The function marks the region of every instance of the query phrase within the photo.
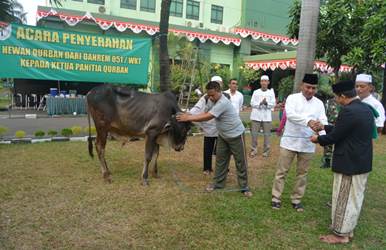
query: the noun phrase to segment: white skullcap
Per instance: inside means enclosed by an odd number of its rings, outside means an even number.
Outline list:
[[[261,80],[268,80],[269,82],[269,77],[266,75],[262,75],[261,78]]]
[[[372,83],[372,76],[367,74],[358,74],[356,77],[356,82],[359,82]]]
[[[221,77],[216,75],[217,76],[213,76],[211,79],[211,81],[222,82],[222,78]]]

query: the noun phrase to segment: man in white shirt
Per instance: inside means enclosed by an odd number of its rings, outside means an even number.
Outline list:
[[[252,109],[250,117],[251,121],[251,127],[252,141],[251,150],[249,156],[252,158],[257,155],[257,136],[261,128],[263,129],[264,137],[264,142],[263,157],[268,157],[270,149],[270,138],[272,123],[272,110],[274,107],[276,102],[274,90],[272,89],[268,89],[269,81],[269,77],[266,75],[262,75],[260,82],[261,88],[254,91],[250,102]]]
[[[232,104],[235,109],[237,114],[239,115],[240,111],[242,111],[243,104],[244,98],[242,93],[237,90],[238,86],[238,84],[237,79],[234,78],[230,80],[229,85],[229,89],[223,92],[229,94]]]
[[[203,153],[203,171],[204,175],[208,175],[212,173],[212,157],[216,150],[216,145],[218,134],[217,128],[216,127],[216,123],[215,119],[211,119],[213,120],[203,121],[198,123],[204,134]],[[199,100],[188,112],[193,115],[200,114],[207,112],[214,106],[214,103],[210,100],[208,94],[204,94]],[[222,78],[219,76],[212,76],[211,80],[219,83],[222,88]]]
[[[305,74],[301,88],[301,92],[289,95],[286,101],[285,109],[287,117],[287,120],[281,140],[280,145],[280,153],[272,190],[272,209],[280,209],[281,205],[281,196],[284,188],[285,180],[293,160],[297,156],[296,182],[291,197],[292,207],[301,213],[304,209],[301,200],[304,195],[306,187],[308,170],[310,161],[315,150],[315,145],[308,139],[314,134],[313,129],[316,130],[315,125],[319,123],[326,125],[328,124],[323,102],[314,96],[317,90],[318,78],[316,74]],[[323,130],[319,134],[323,134]]]
[[[356,82],[355,86],[356,88],[357,94],[362,101],[363,102],[368,104],[372,107],[377,111],[379,116],[375,119],[375,123],[379,133],[382,129],[384,125],[385,119],[385,111],[383,106],[371,93],[373,88],[372,83],[372,76],[367,74],[358,74],[356,78]]]

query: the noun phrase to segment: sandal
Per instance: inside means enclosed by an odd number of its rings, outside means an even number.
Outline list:
[[[242,193],[245,197],[249,198],[253,196],[253,193],[250,191],[243,191]]]
[[[304,212],[304,208],[302,204],[301,203],[297,203],[297,204],[292,203],[292,207],[298,212]]]
[[[281,202],[273,202],[272,200],[271,204],[272,208],[273,209],[277,210],[281,208]]]
[[[217,187],[213,184],[209,184],[205,189],[206,192],[210,193],[218,189],[221,189]]]
[[[253,158],[257,156],[257,152],[255,151],[250,151],[249,156],[251,158]]]

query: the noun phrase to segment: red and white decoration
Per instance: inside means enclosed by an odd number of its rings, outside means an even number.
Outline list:
[[[287,45],[290,43],[293,45],[297,45],[299,40],[295,39],[291,39],[287,37],[279,35],[271,34],[248,29],[244,28],[235,28],[233,32],[236,34],[240,35],[241,37],[245,38],[249,36],[256,40],[261,39],[264,41],[271,40],[275,43],[277,44],[281,42],[285,45]]]
[[[287,60],[274,60],[266,61],[250,62],[246,62],[245,65],[256,70],[257,70],[261,69],[265,71],[268,69],[274,70],[279,68],[283,70],[288,69],[296,69],[296,59],[289,59]],[[327,63],[320,61],[315,61],[314,64],[314,69],[317,70],[330,73],[333,72],[333,68],[330,67]],[[346,65],[342,65],[339,70],[341,72],[347,72],[351,71],[352,67]]]
[[[101,29],[107,30],[113,26],[119,31],[123,32],[127,29],[129,29],[135,33],[139,33],[143,31],[150,35],[153,35],[159,31],[159,27],[157,26],[128,22],[106,20],[101,18],[97,18],[93,17],[91,13],[87,12],[82,16],[71,15],[64,13],[60,13],[52,9],[49,11],[37,11],[37,21],[43,18],[50,16],[55,16],[66,22],[68,25],[73,26],[84,20],[93,21],[98,24]],[[224,44],[228,45],[232,43],[237,46],[240,46],[241,40],[240,38],[210,34],[203,33],[194,31],[182,30],[177,29],[169,28],[169,32],[171,32],[177,35],[187,37],[190,42],[197,38],[203,43],[209,40],[215,43],[223,42]]]

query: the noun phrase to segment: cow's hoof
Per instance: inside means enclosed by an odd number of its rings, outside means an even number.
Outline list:
[[[103,177],[105,182],[108,183],[112,183],[112,179],[111,174],[107,173],[109,174],[104,174],[104,176]]]
[[[149,186],[149,184],[148,180],[143,180],[142,185],[145,186]]]
[[[160,178],[160,177],[158,173],[154,173],[153,171],[152,176],[154,178],[158,178],[156,179]]]

